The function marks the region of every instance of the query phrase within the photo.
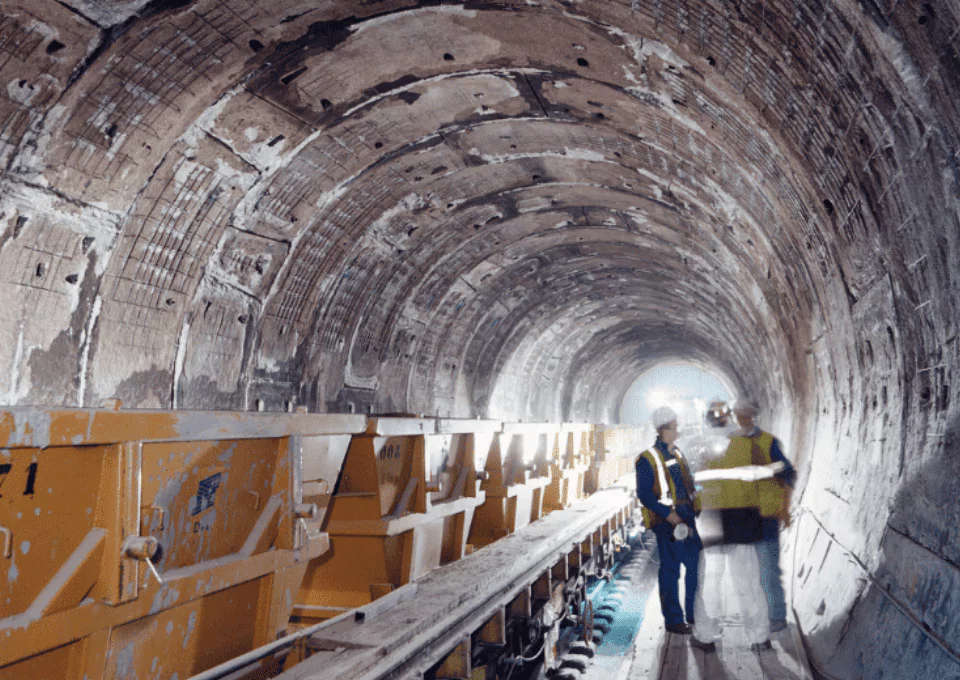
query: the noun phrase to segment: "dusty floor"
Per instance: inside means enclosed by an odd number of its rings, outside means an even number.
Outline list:
[[[705,591],[709,611],[720,613],[722,633],[715,652],[705,652],[690,645],[688,637],[669,634],[665,632],[656,591],[656,554],[650,559],[637,560],[622,571],[618,578],[617,596],[621,609],[620,615],[640,624],[633,643],[627,648],[622,647],[616,626],[604,639],[584,676],[585,680],[810,680],[812,676],[794,621],[786,631],[772,634],[770,649],[752,649],[742,622],[742,615],[729,580],[721,580],[721,589]],[[718,547],[708,548],[707,561],[708,575],[717,569]]]

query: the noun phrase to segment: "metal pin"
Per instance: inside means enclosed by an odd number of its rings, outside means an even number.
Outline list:
[[[152,573],[154,577],[157,581],[159,585],[163,585],[163,581],[156,569],[153,563],[150,559],[145,560],[145,561],[150,573]]]

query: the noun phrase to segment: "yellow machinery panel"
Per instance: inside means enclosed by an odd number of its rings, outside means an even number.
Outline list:
[[[371,418],[366,434],[352,437],[343,469],[324,520],[324,528],[330,535],[331,551],[311,561],[294,609],[295,621],[300,622],[329,618],[346,610],[369,603],[437,567],[463,557],[475,510],[486,498],[479,486],[487,455],[500,422],[468,420],[429,420],[413,418]]]
[[[308,560],[329,546],[326,536],[307,525],[320,513],[302,498],[302,442],[328,436],[341,438],[365,429],[364,417],[279,414],[17,409],[0,413],[0,649],[0,680],[51,678],[97,680],[135,677],[184,678],[275,639],[284,629]]]
[[[159,540],[161,556],[157,563],[165,570],[192,565],[240,552],[264,511],[279,512],[286,503],[289,516],[290,497],[280,489],[273,495],[274,472],[287,467],[276,440],[217,441],[144,444],[142,452],[143,501],[146,512],[142,524],[146,532]],[[257,539],[267,545],[272,545],[278,529],[275,521],[270,520]]]
[[[546,488],[544,498],[544,511],[549,512],[567,508],[575,502],[585,498],[585,477],[593,458],[593,425],[587,424],[563,423],[560,427],[560,431],[550,459],[551,481]]]
[[[482,482],[481,489],[486,493],[486,500],[476,511],[469,539],[471,545],[478,548],[489,544],[540,518],[543,513],[543,490],[551,482],[551,470],[548,460],[548,442],[552,453],[559,426],[540,423],[505,423],[502,432],[495,435],[485,469],[487,478]]]
[[[0,571],[0,619],[25,614],[60,568],[87,538],[83,552],[103,554],[102,530],[94,530],[98,512],[98,489],[107,459],[113,457],[106,447],[70,447],[45,449],[29,448],[0,451],[0,517],[3,517],[0,538],[4,543]],[[87,566],[84,581],[82,597],[97,577]],[[45,603],[46,612],[54,612],[64,608],[50,596]]]
[[[240,655],[268,641],[257,637],[257,604],[262,585],[260,579],[255,579],[120,626],[111,631],[106,674],[108,678],[156,677],[160,678],[189,677],[196,673]]]
[[[640,428],[617,425],[597,425],[595,429],[595,443],[593,461],[588,471],[586,482],[586,492],[590,494],[609,487],[625,476],[633,474],[637,458],[643,450],[640,446]]]

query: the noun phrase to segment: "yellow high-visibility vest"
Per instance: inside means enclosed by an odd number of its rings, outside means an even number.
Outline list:
[[[646,459],[654,472],[653,485],[653,492],[659,499],[659,503],[672,507],[676,505],[678,500],[677,493],[673,477],[667,470],[674,463],[680,466],[681,476],[688,491],[693,493],[694,487],[693,479],[685,459],[677,449],[673,449],[674,461],[666,462],[656,446],[641,453],[640,458]],[[655,512],[643,506],[642,515],[645,527],[649,529],[666,520]],[[699,512],[701,508],[699,497],[694,492],[692,501],[695,512]]]
[[[774,517],[780,515],[784,494],[784,487],[777,478],[754,481],[726,480],[702,481],[702,494],[706,508],[721,509],[757,507],[762,517]],[[774,436],[761,430],[755,437],[739,436],[731,437],[727,450],[723,456],[706,464],[708,469],[726,469],[754,465],[768,465],[772,463],[771,452]]]

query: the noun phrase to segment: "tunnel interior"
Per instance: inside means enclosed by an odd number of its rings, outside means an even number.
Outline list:
[[[2,8],[2,129],[0,399],[5,405],[100,406],[112,398],[129,408],[406,413],[507,419],[618,422],[627,389],[646,369],[674,359],[707,366],[764,404],[763,425],[782,438],[801,473],[789,537],[794,607],[814,665],[833,678],[960,677],[960,464],[957,402],[960,199],[960,3],[889,0],[676,0],[415,2],[182,0],[9,0]]]

